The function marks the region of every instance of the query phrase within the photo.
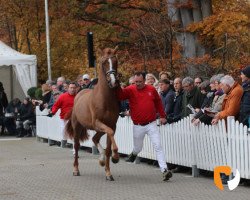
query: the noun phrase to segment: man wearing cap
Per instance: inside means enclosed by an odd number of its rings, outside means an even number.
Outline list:
[[[84,74],[82,78],[83,78],[83,82],[82,89],[90,88],[89,87],[91,82],[90,77],[88,74]]]
[[[241,71],[242,86],[243,88],[243,95],[241,99],[240,112],[240,116],[239,121],[245,125],[249,127],[248,128],[250,127],[250,65],[246,67]]]

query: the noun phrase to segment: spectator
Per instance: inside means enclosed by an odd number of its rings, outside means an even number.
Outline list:
[[[182,118],[186,117],[191,114],[192,114],[192,112],[187,106],[187,105],[191,105],[194,109],[201,108],[204,98],[204,96],[200,91],[194,84],[194,80],[190,77],[187,77],[182,80],[182,86],[184,90],[184,92],[182,100]]]
[[[220,82],[221,78],[225,75],[221,74],[219,74],[211,77],[210,81],[210,85],[211,91],[214,91],[213,95],[211,95],[207,96],[207,101],[204,101],[202,107],[205,110],[201,110],[196,114],[195,114],[194,118],[192,121],[192,122],[194,125],[198,125],[201,121],[202,122],[206,124],[211,124],[211,120],[213,119],[214,115],[214,113],[219,112],[221,111],[222,107],[222,103],[225,96],[220,86]],[[209,100],[209,96],[213,97],[212,101]]]
[[[167,122],[169,123],[176,122],[180,120],[182,115],[182,100],[183,94],[182,83],[182,79],[178,77],[174,79],[174,84],[175,94],[173,108],[173,113],[172,113],[169,115],[167,115]]]
[[[66,124],[65,115],[73,108],[74,100],[74,99],[76,95],[76,83],[72,82],[69,85],[68,91],[67,92],[60,95],[58,99],[54,104],[51,112],[53,116],[60,108],[61,110],[61,111],[60,115],[62,132],[63,139],[61,143],[61,147],[65,148],[67,141],[64,132],[65,122]]]
[[[83,81],[83,77],[84,76],[80,75],[77,77],[77,82],[80,87],[82,88],[84,82]]]
[[[173,107],[174,103],[175,93],[170,87],[170,81],[167,79],[163,79],[159,81],[159,86],[160,96],[163,104],[164,110],[167,115],[169,115],[173,113]]]
[[[194,80],[194,85],[198,87],[203,81],[204,80],[200,77],[196,77]]]
[[[171,73],[166,71],[161,71],[159,74],[159,79],[161,80],[166,79],[170,80],[171,77]]]
[[[58,91],[56,91],[52,93],[52,101],[50,101],[48,105],[48,109],[51,109],[56,101],[57,101],[61,93]]]
[[[131,85],[135,84],[134,77],[135,76],[133,76],[129,78],[129,85]]]
[[[31,131],[30,126],[35,120],[35,115],[34,111],[33,106],[29,98],[28,97],[23,100],[23,101],[18,112],[19,115],[20,113],[20,116],[17,116],[16,122],[16,126],[17,132],[18,133],[17,137],[30,137],[32,136],[32,132]]]
[[[0,120],[1,130],[1,134],[5,133],[4,132],[5,127],[4,124],[4,116],[5,110],[8,105],[8,101],[6,93],[4,92],[4,88],[2,82],[0,82]]]
[[[63,84],[63,89],[66,93],[67,91],[69,86],[67,82],[66,82],[64,83]]]
[[[158,81],[156,77],[151,73],[148,73],[146,76],[146,81],[145,82],[147,85],[151,85],[155,87],[157,87],[158,83]]]
[[[127,99],[126,100],[120,101],[120,106],[119,106],[120,108],[119,113],[121,114],[118,114],[122,117],[128,116],[130,115],[129,112],[129,103]],[[120,83],[121,88],[124,89],[126,86],[124,83]]]
[[[163,174],[163,181],[168,181],[172,176],[172,172],[168,170],[166,162],[164,153],[161,145],[160,138],[159,130],[156,123],[156,117],[158,112],[160,115],[160,120],[161,124],[166,124],[166,116],[163,109],[162,103],[160,99],[159,95],[154,87],[150,85],[145,85],[145,73],[139,72],[134,75],[135,85],[128,86],[124,89],[120,88],[118,91],[118,97],[122,100],[128,99],[130,107],[131,117],[134,124],[133,129],[133,137],[134,147],[132,152],[126,161],[129,162],[133,162],[136,158],[138,153],[142,150],[145,134],[147,134],[152,142],[156,152],[157,158],[161,171]]]
[[[63,77],[59,77],[57,80],[57,86],[58,90],[62,93],[66,92],[65,91],[63,87],[63,85],[65,82],[65,78]]]
[[[90,76],[88,74],[84,74],[82,78],[83,78],[83,82],[82,89],[84,89],[89,88],[89,87],[91,83]]]
[[[20,99],[16,98],[9,103],[5,111],[6,111],[4,121],[4,126],[6,126],[8,133],[12,135],[16,135],[16,125],[15,121],[19,110],[21,105],[21,103]]]
[[[237,118],[238,115],[240,110],[240,106],[241,98],[243,94],[243,90],[241,86],[236,82],[235,81],[231,76],[227,75],[221,79],[221,87],[223,91],[226,95],[223,101],[222,107],[222,111],[218,112],[213,119],[211,123],[212,124],[217,124],[220,119],[225,119],[229,116],[234,116]]]
[[[56,84],[52,84],[51,87],[52,92],[59,91],[57,85]]]
[[[52,92],[48,105],[48,109],[51,109],[54,104],[55,103],[53,94],[58,93],[58,91],[60,95],[61,93],[58,89],[56,85],[57,84],[54,84],[51,86]]]
[[[50,101],[52,95],[52,91],[50,86],[47,84],[43,84],[42,87],[42,103],[40,105],[40,110],[42,110],[48,107],[48,105]]]
[[[239,117],[240,122],[249,127],[250,127],[250,66],[248,66],[242,70],[241,73],[242,85],[244,92],[241,100],[240,111],[240,119]]]

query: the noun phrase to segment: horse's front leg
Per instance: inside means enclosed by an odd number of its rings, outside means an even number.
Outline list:
[[[74,159],[74,165],[73,163],[74,168],[73,172],[73,176],[80,176],[79,167],[78,169],[79,165],[78,160],[79,155],[78,157],[78,152],[80,145],[79,139],[76,135],[74,138],[74,148],[75,152]]]
[[[106,180],[113,181],[114,181],[114,179],[111,173],[110,168],[110,164],[111,148],[111,141],[109,137],[107,137],[107,142],[106,153],[105,168],[106,176]]]
[[[97,132],[92,139],[92,140],[97,148],[100,154],[99,160],[99,164],[102,166],[106,165],[105,164],[105,159],[106,161],[105,155],[105,151],[101,145],[100,142],[100,138],[106,133],[101,132]]]
[[[114,138],[114,134],[115,134],[114,130],[104,124],[98,120],[97,119],[95,125],[97,130],[101,132],[105,132],[110,139],[111,141],[111,148],[113,152],[112,155],[113,155],[112,158],[112,162],[114,163],[118,163],[119,161],[118,147],[117,146]]]

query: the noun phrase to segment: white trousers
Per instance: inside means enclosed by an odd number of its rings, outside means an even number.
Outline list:
[[[67,122],[66,120],[62,119],[60,119],[60,126],[62,137],[63,140],[67,140],[65,133],[65,126]]]
[[[146,133],[148,135],[153,145],[153,147],[155,151],[158,163],[162,172],[164,172],[165,169],[167,169],[167,163],[166,165],[165,155],[162,148],[161,141],[160,133],[156,123],[156,121],[145,126],[135,125],[133,125],[133,141],[134,145],[133,150],[133,154],[138,154],[141,152],[143,145],[143,141]]]

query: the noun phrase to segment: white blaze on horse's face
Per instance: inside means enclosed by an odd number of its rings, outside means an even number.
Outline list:
[[[111,82],[110,80],[110,82],[112,87],[115,87],[115,81],[116,83],[115,75],[112,73],[109,74]],[[113,66],[111,58],[108,59],[110,69],[109,70],[110,72],[113,71]]]

